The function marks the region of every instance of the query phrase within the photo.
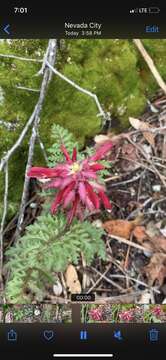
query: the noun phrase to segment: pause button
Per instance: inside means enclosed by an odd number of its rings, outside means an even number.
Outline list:
[[[86,330],[81,330],[80,333],[80,340],[87,340],[88,336],[88,334]]]

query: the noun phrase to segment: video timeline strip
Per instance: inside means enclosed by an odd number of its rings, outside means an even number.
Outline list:
[[[44,304],[30,305],[32,304],[12,305],[6,304],[0,306],[0,324],[18,324],[22,323],[34,324],[36,323],[41,324],[45,323],[56,324],[107,324],[127,324],[138,323],[136,324],[166,323],[166,305],[138,304],[83,304],[79,305],[73,304]],[[82,340],[87,334],[82,333]]]

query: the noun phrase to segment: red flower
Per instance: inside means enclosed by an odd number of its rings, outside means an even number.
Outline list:
[[[154,315],[156,316],[160,316],[162,314],[162,310],[160,306],[157,306],[152,309],[154,310],[152,310]]]
[[[27,175],[34,178],[41,179],[48,179],[48,183],[43,186],[47,189],[52,188],[58,189],[58,191],[51,207],[51,211],[53,214],[57,211],[59,206],[60,206],[68,210],[68,221],[70,224],[74,216],[79,217],[82,221],[84,210],[92,211],[100,208],[102,203],[106,209],[111,209],[111,205],[105,193],[105,187],[99,183],[97,172],[102,170],[105,167],[101,164],[95,162],[99,160],[112,148],[112,144],[110,142],[105,144],[100,148],[96,152],[93,156],[81,161],[77,161],[77,152],[75,148],[73,150],[72,159],[63,144],[61,147],[66,160],[66,162],[58,165],[54,168],[32,167],[29,171]]]
[[[130,310],[124,310],[119,313],[119,316],[120,320],[125,322],[132,321],[134,318],[133,310],[132,309]]]
[[[89,311],[89,315],[90,319],[94,320],[95,321],[101,321],[102,319],[102,310],[98,308],[94,309],[93,309]]]

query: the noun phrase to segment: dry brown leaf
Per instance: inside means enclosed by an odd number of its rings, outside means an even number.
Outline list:
[[[155,147],[155,134],[151,132],[145,131],[146,130],[152,129],[152,125],[151,127],[148,123],[138,120],[140,119],[129,117],[130,124],[137,130],[141,130],[143,134],[144,137],[153,148]]]
[[[133,234],[137,240],[138,242],[142,244],[148,237],[146,233],[146,230],[144,226],[138,226],[140,225],[136,226],[134,230],[133,229]]]
[[[81,286],[80,281],[79,281],[77,272],[74,266],[70,264],[67,268],[65,275],[66,283],[66,284],[68,288],[70,293],[81,293]]]
[[[136,226],[134,230],[133,229],[133,234],[135,237],[138,243],[140,243],[148,251],[144,251],[144,253],[147,257],[152,256],[154,250],[154,246],[153,245],[149,239],[148,234],[147,236],[146,230],[144,226]]]
[[[137,224],[138,222],[139,224],[140,219],[132,220],[134,221],[121,220],[117,219],[119,220],[110,220],[103,223],[103,227],[109,234],[125,238],[126,239],[130,239],[130,236],[132,231]]]
[[[161,287],[161,285],[162,285],[166,276],[166,255],[158,253],[155,253],[152,257],[149,264],[145,267],[144,266],[144,271],[149,279],[150,287],[157,279]]]
[[[154,248],[158,251],[161,251],[166,253],[166,237],[161,235],[162,236],[158,236],[154,237],[151,239],[150,240],[153,244]]]
[[[133,229],[133,234],[136,238],[138,242],[146,248],[155,252],[165,252],[166,254],[166,237],[162,235],[156,235],[156,230],[159,231],[155,226],[154,229],[150,232],[143,226],[136,226],[134,230]],[[148,228],[149,230],[149,226],[148,224]]]

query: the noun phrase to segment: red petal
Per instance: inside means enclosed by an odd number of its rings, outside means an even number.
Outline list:
[[[94,211],[95,208],[93,204],[89,198],[87,196],[85,203],[86,201],[86,206],[89,210],[90,211]]]
[[[52,168],[38,167],[33,167],[28,171],[27,176],[35,178],[50,178],[55,177],[57,176],[57,172],[56,168]]]
[[[75,191],[73,190],[71,190],[65,198],[64,200],[63,207],[66,208],[72,201],[73,203],[73,201],[75,198]]]
[[[105,194],[104,192],[100,191],[98,194],[101,199],[103,203],[105,208],[109,209],[113,208],[112,207],[108,198]]]
[[[94,172],[99,171],[105,169],[105,166],[101,164],[93,164],[91,165],[90,166],[90,170],[93,170]]]
[[[73,150],[72,159],[72,161],[76,161],[77,159],[77,151],[75,147]]]
[[[88,171],[84,170],[86,171],[82,171],[82,175],[87,178],[90,178],[97,179],[97,174],[96,176],[95,172],[91,171],[86,170]]]
[[[85,183],[85,185],[87,192],[87,198],[88,196],[90,200],[93,204],[96,209],[99,209],[100,205],[99,199],[95,192],[94,191],[92,187],[89,183]]]
[[[62,195],[63,197],[64,190],[61,190],[56,196],[51,206],[51,211],[53,215],[57,210],[57,209],[60,204],[62,200]]]
[[[64,200],[66,196],[67,196],[69,192],[75,188],[75,182],[74,181],[72,182],[62,190],[63,192],[63,200]]]
[[[78,191],[80,198],[83,203],[85,203],[86,195],[86,190],[85,186],[83,182],[80,182],[79,184]]]
[[[73,206],[69,213],[68,214],[68,223],[70,224],[72,221],[74,216],[75,216],[77,209],[79,198],[77,195],[73,204]]]
[[[113,144],[109,141],[107,141],[104,145],[100,147],[92,157],[90,157],[90,160],[93,161],[97,161],[104,157],[105,154],[110,151],[113,146]]]
[[[61,189],[65,188],[67,186],[72,182],[73,184],[73,176],[68,176],[62,180],[61,185]]]
[[[63,144],[61,145],[61,149],[67,161],[67,162],[72,163],[70,156],[67,150]]]

